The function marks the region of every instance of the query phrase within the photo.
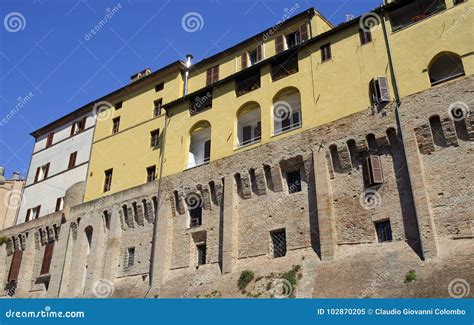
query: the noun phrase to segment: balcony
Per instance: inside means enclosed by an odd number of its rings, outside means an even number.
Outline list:
[[[297,52],[292,52],[283,56],[273,59],[273,62],[271,64],[271,71],[272,81],[276,81],[290,75],[298,72],[298,56]]]
[[[392,31],[396,31],[411,25],[415,23],[431,16],[437,13],[446,9],[446,5],[444,0],[418,0],[413,2],[403,1],[401,2],[406,4],[401,7],[390,12],[389,15],[392,28]]]
[[[242,76],[237,79],[236,82],[236,96],[238,97],[257,89],[261,87],[260,80],[260,71],[258,68],[257,70],[246,73]]]

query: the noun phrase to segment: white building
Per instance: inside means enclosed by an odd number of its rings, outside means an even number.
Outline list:
[[[17,224],[25,222],[63,209],[63,200],[66,190],[71,186],[86,179],[95,124],[95,118],[89,105],[75,111],[31,133],[36,139],[32,155],[21,206],[17,220]]]

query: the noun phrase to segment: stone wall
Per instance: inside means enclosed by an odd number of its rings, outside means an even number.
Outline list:
[[[456,276],[474,284],[469,271],[473,260],[473,211],[472,196],[474,114],[455,122],[450,115],[453,102],[473,104],[472,77],[467,77],[403,99],[400,108],[391,102],[374,115],[370,110],[246,151],[239,150],[232,156],[169,177],[86,203],[77,204],[71,199],[62,214],[57,213],[1,231],[8,241],[0,248],[0,278],[6,283],[14,249],[23,249],[24,254],[15,295],[22,297],[88,297],[92,296],[141,297],[147,296],[192,297],[218,289],[223,296],[241,297],[235,282],[243,269],[252,269],[262,277],[286,271],[298,263],[302,268],[302,277],[296,289],[299,297],[323,296],[360,297],[377,275],[384,274],[386,291],[377,292],[378,296],[396,297],[413,296],[445,296],[447,281]],[[368,188],[364,182],[363,160],[370,155],[380,157],[384,183]],[[44,247],[47,241],[56,241],[50,275],[46,278],[39,276]],[[271,232],[283,229],[286,233],[287,256],[274,259]],[[430,287],[397,285],[409,266],[418,270]],[[390,220],[393,241],[379,243],[374,223]],[[202,209],[202,225],[191,227],[191,212],[193,208]],[[288,174],[299,171],[298,191],[288,181]],[[206,247],[205,265],[198,264],[198,244]],[[127,249],[134,247],[133,265],[127,265]],[[467,252],[463,254],[452,251],[453,246]],[[435,277],[438,284],[429,283],[429,276]],[[444,269],[442,274],[435,272],[441,264]]]

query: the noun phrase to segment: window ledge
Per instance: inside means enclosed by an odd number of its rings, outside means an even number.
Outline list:
[[[234,149],[234,151],[237,150],[245,148],[250,147],[253,145],[259,144],[261,141],[261,137],[260,139],[250,142],[246,144],[240,145],[241,144],[237,144],[237,145]]]
[[[283,134],[288,133],[295,130],[303,128],[302,127],[302,123],[298,124],[300,125],[294,127],[287,130],[281,131],[277,133],[274,132],[272,135],[272,137],[275,137]]]
[[[211,160],[200,163],[197,164],[192,166],[187,165],[185,166],[185,170],[189,170],[195,168],[205,165],[209,164],[210,161]]]

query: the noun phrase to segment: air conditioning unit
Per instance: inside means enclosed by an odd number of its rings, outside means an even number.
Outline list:
[[[370,90],[372,107],[377,107],[381,105],[390,101],[390,97],[389,92],[387,78],[384,76],[380,76],[382,77],[377,77],[371,80],[370,84],[369,85]]]

